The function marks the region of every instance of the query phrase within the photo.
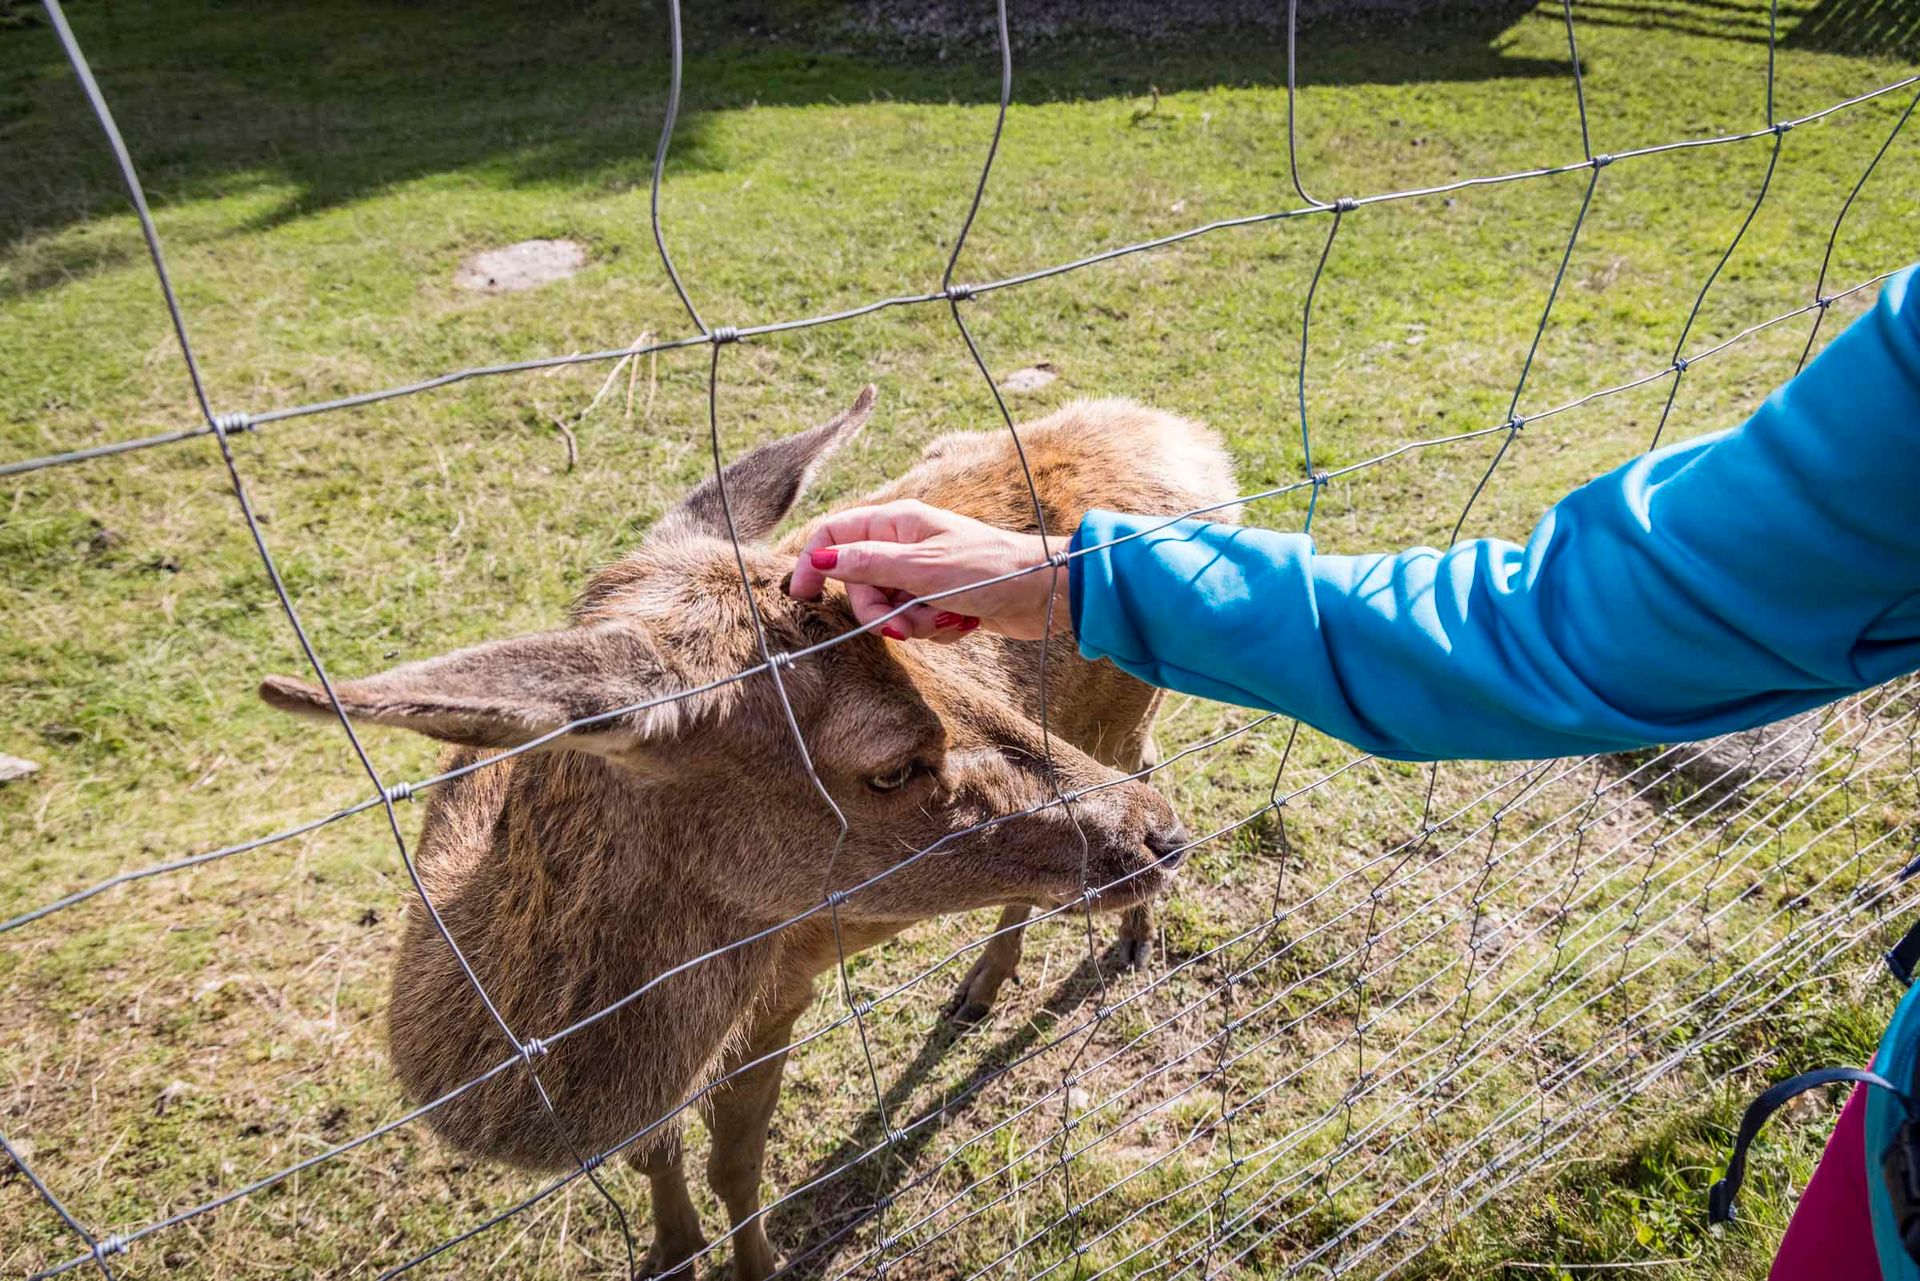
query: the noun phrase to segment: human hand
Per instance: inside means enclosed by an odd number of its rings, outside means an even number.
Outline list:
[[[969,585],[1045,564],[1048,545],[1038,536],[1005,530],[911,499],[835,513],[813,531],[798,557],[788,590],[796,599],[818,599],[828,577],[844,582],[855,617],[867,626],[912,599],[940,595],[938,600],[913,606],[878,628],[892,638],[956,639],[981,626],[1016,639],[1037,639],[1070,626],[1070,562],[971,589]],[[1063,551],[1066,538],[1054,538],[1051,547]]]

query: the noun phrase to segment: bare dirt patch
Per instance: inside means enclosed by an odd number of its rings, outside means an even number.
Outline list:
[[[564,239],[535,239],[477,252],[464,261],[455,276],[455,286],[470,291],[492,293],[518,292],[539,287],[575,275],[587,262],[586,250],[580,243]]]

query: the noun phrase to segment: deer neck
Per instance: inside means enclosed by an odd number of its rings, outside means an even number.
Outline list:
[[[550,1045],[539,1072],[577,1145],[605,1147],[670,1111],[706,1080],[770,979],[775,943],[726,946],[752,931],[723,902],[702,887],[679,854],[663,797],[615,767],[580,753],[526,756],[455,781],[430,814],[420,856],[421,871],[444,922],[500,1014],[518,1038],[548,1038],[593,1019]],[[389,1019],[394,1062],[411,1095],[434,1098],[493,1066],[510,1047],[423,910],[415,909],[402,944]],[[522,1073],[511,1071],[435,1113],[435,1126],[457,1145],[519,1164],[550,1167],[567,1159],[550,1125],[526,1123],[541,1113]]]

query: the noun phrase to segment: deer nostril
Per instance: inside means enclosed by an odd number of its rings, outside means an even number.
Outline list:
[[[1192,841],[1191,833],[1177,818],[1169,825],[1149,831],[1145,838],[1146,845],[1155,857],[1172,868],[1176,868],[1184,862]]]

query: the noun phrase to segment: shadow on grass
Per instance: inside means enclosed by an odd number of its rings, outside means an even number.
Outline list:
[[[1086,957],[1056,986],[1040,1009],[979,1056],[975,1068],[954,1092],[958,1097],[881,1153],[834,1178],[827,1177],[883,1141],[886,1123],[877,1109],[799,1181],[799,1186],[828,1179],[810,1192],[793,1198],[776,1215],[772,1233],[790,1262],[788,1276],[818,1276],[833,1262],[847,1239],[881,1213],[881,1209],[915,1167],[917,1158],[949,1124],[967,1115],[994,1081],[1041,1047],[1043,1030],[1048,1036],[1101,990],[1101,970],[1117,964],[1111,951],[1105,959]],[[899,1127],[922,1120],[918,1117],[902,1118],[896,1115],[955,1044],[973,1034],[942,1019],[929,1033],[915,1057],[895,1078],[884,1095],[885,1114]]]
[[[1782,52],[1801,50],[1844,55],[1908,59],[1920,57],[1920,0],[1803,0],[1780,5],[1779,47]],[[1581,0],[1575,11],[1577,25],[1630,28],[1765,45],[1769,34],[1769,5],[1762,0]]]
[[[119,5],[75,0],[69,14],[155,204],[275,192],[245,224],[213,235],[280,225],[433,174],[464,173],[494,188],[568,183],[645,196],[668,80],[665,7],[588,3],[565,8],[488,0],[456,7],[381,2],[223,4],[208,0]],[[856,47],[834,5],[818,5],[792,34],[769,35],[740,0],[688,10],[686,99],[670,165],[679,174],[717,167],[707,128],[715,113],[735,108],[869,102],[993,103],[999,92],[997,59],[988,51]],[[126,208],[116,171],[49,26],[37,22],[0,27],[0,243],[47,232]],[[1274,85],[1285,81],[1285,42],[1273,34],[1221,28],[1132,43],[1099,38],[1014,48],[1019,101],[1145,97],[1150,84],[1165,92],[1219,85]],[[1300,77],[1310,85],[1566,76],[1565,62],[1509,56],[1497,47],[1502,33],[1532,7],[1528,0],[1485,0],[1416,18],[1318,23]],[[136,249],[115,242],[66,247],[11,291],[24,292],[128,259]]]

